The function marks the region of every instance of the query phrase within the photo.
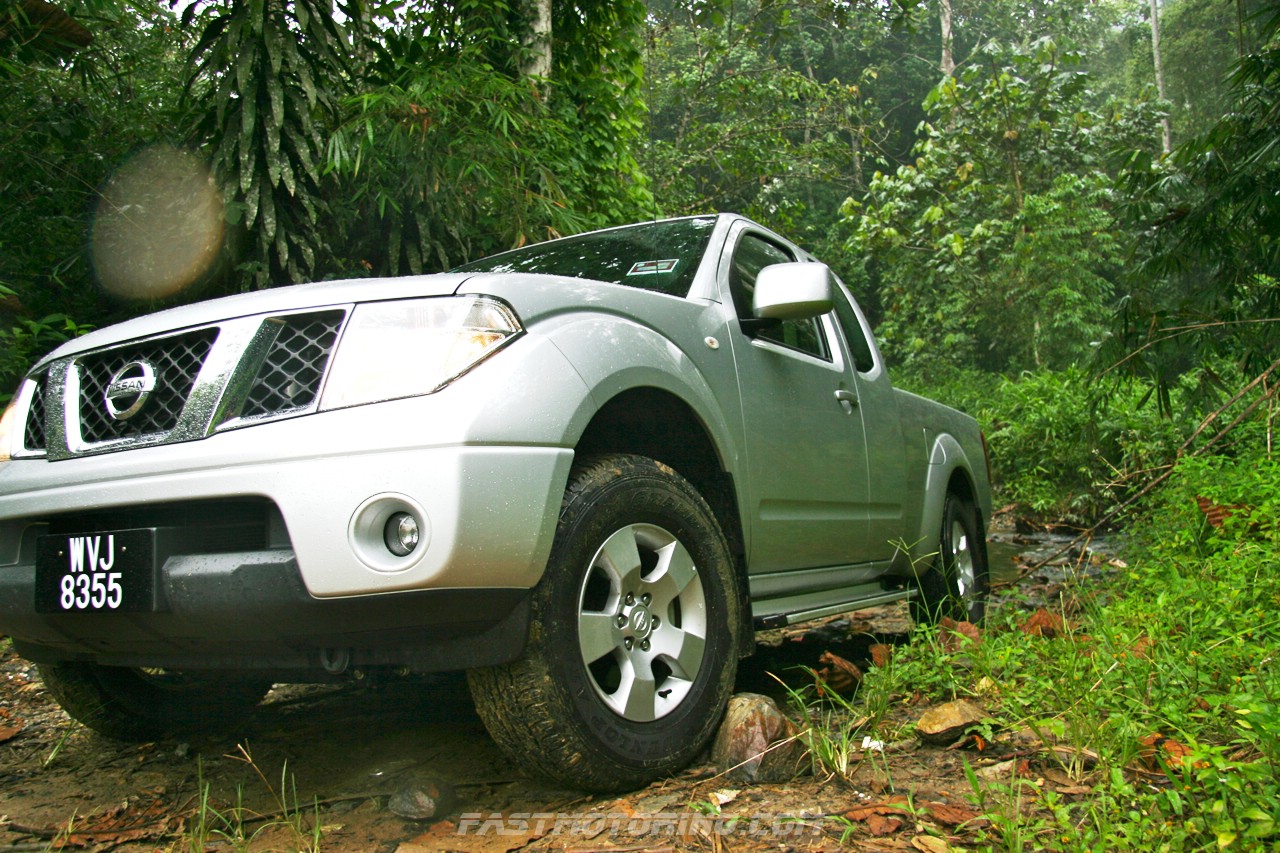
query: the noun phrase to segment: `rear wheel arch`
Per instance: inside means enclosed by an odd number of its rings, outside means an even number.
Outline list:
[[[919,595],[910,602],[912,615],[917,622],[934,623],[945,617],[978,623],[985,617],[986,601],[990,587],[990,567],[986,546],[986,527],[972,482],[963,469],[955,469],[949,478],[936,519],[934,533],[925,540],[924,546],[930,552],[914,561]]]

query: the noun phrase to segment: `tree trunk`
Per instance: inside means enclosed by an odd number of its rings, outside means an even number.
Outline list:
[[[527,52],[520,69],[523,76],[547,79],[552,75],[552,15],[551,0],[525,0],[524,7],[525,16],[529,23],[523,40]]]
[[[1152,41],[1153,61],[1158,96],[1162,100],[1167,100],[1166,93],[1160,44],[1159,0],[1150,0],[1150,10]],[[1162,149],[1164,154],[1170,154],[1172,145],[1170,117],[1166,114],[1162,122]]]
[[[940,69],[945,76],[952,76],[955,69],[953,54],[952,15],[952,9],[951,0],[940,0],[941,36],[941,56]]]

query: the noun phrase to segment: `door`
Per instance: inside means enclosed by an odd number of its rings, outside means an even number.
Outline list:
[[[853,367],[852,379],[856,384],[865,444],[865,457],[870,487],[866,505],[867,537],[864,553],[868,559],[891,560],[901,544],[913,545],[905,539],[914,533],[906,529],[904,510],[907,494],[906,445],[897,398],[881,360],[872,344],[868,325],[838,280],[834,289],[835,316],[844,340],[847,359]]]
[[[791,322],[751,335],[739,332],[732,337],[742,404],[746,454],[749,535],[748,564],[752,573],[850,564],[864,559],[868,528],[866,510],[869,489],[862,421],[851,368],[829,317]],[[750,318],[755,278],[765,266],[797,260],[788,248],[762,233],[743,227],[730,242],[732,254],[722,268],[722,288],[727,288],[740,319]]]

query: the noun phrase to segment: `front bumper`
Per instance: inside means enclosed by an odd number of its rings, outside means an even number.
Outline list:
[[[0,577],[23,564],[23,544],[53,519],[116,508],[157,509],[194,502],[262,498],[277,508],[304,587],[311,596],[325,598],[433,588],[529,588],[537,582],[549,553],[559,507],[573,457],[572,449],[552,446],[448,443],[431,435],[431,425],[441,423],[441,401],[428,397],[340,410],[227,432],[201,440],[61,461],[17,460],[0,465]],[[382,549],[378,533],[360,527],[384,503],[414,507],[422,514],[423,542],[410,555],[396,559]]]
[[[510,660],[522,649],[528,616],[523,602],[545,568],[573,452],[562,447],[451,443],[434,431],[444,401],[437,395],[301,417],[218,434],[206,439],[61,461],[17,460],[0,465],[0,633],[12,636],[19,651],[33,660],[83,658],[122,665],[185,667],[226,665],[315,670],[349,663],[401,665],[420,670],[465,668]],[[165,546],[158,554],[156,613],[35,613],[36,541],[41,534],[102,532],[154,527]],[[386,502],[420,511],[424,534],[418,548],[404,558],[391,555],[363,518]],[[246,508],[259,507],[258,531],[239,541]]]
[[[318,676],[339,676],[348,670],[391,667],[423,672],[464,669],[513,661],[523,650],[528,628],[527,589],[427,590],[333,599],[314,599],[302,586],[292,552],[281,550],[169,557],[163,567],[160,593],[167,606],[158,613],[33,613],[34,568],[24,566],[0,572],[0,620],[21,655],[36,662],[87,660],[107,665],[192,669],[205,668],[272,673],[277,680],[310,680]]]

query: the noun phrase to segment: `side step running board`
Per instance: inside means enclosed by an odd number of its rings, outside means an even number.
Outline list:
[[[914,598],[919,593],[914,586],[898,590],[890,590],[878,595],[860,598],[817,608],[767,616],[755,619],[755,628],[760,629],[775,629],[803,622]]]

